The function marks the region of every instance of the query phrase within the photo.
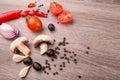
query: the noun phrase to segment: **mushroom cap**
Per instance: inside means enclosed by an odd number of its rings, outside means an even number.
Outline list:
[[[33,46],[36,47],[41,43],[46,43],[53,44],[54,43],[54,39],[47,35],[38,35],[33,41]]]
[[[23,44],[28,42],[29,41],[28,38],[24,37],[20,37],[16,39],[10,44],[10,48],[11,52],[15,53],[17,50],[17,48],[22,42]]]

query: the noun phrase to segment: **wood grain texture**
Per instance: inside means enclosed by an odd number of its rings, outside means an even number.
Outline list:
[[[17,26],[17,27],[20,31],[20,35],[28,37],[30,41],[29,40],[28,46],[30,47],[31,51],[31,56],[35,62],[36,61],[37,61],[44,65],[45,59],[50,60],[51,66],[52,64],[52,69],[53,70],[49,71],[49,75],[44,74],[44,72],[37,72],[32,69],[34,68],[31,68],[31,69],[27,76],[24,80],[120,80],[120,4],[120,0],[54,0],[60,3],[64,6],[64,10],[72,12],[74,16],[74,19],[72,23],[68,24],[57,24],[57,21],[55,16],[54,16],[50,13],[47,19],[43,18],[41,18],[43,22],[44,29],[42,32],[36,33],[30,31],[27,27],[25,23],[25,19],[23,18],[18,19],[7,22],[8,23]],[[59,68],[54,68],[53,65],[55,64],[59,65],[63,60],[58,59],[53,62],[52,63],[51,59],[46,56],[41,56],[39,53],[39,49],[34,48],[31,43],[34,38],[40,34],[47,34],[51,36],[57,40],[56,44],[50,47],[53,48],[57,45],[59,41],[62,41],[63,37],[66,37],[69,43],[70,44],[65,47],[69,50],[74,51],[77,55],[76,60],[77,58],[78,63],[77,65],[72,62],[72,60],[70,64],[67,63],[66,66],[63,71],[60,71],[59,70]],[[4,38],[0,37],[0,80],[23,80],[18,77],[18,75],[19,71],[24,67],[23,63],[16,64],[16,63],[12,61],[12,57],[13,55],[9,50],[9,46],[12,41],[13,40],[5,40]],[[0,13],[6,11],[16,9],[20,9],[25,10],[27,9],[26,5],[33,0],[10,0],[12,1],[5,0],[1,0],[0,3]],[[41,10],[46,11],[48,10],[49,4],[52,0],[36,0],[39,4],[43,2],[44,6]],[[56,27],[56,31],[54,32],[50,32],[47,28],[48,23],[53,23]],[[64,54],[63,50],[63,47],[61,47],[60,53],[59,57]],[[59,71],[59,73],[59,75],[54,76],[52,75],[55,71]],[[81,79],[80,79],[76,76],[81,75]],[[90,46],[90,50],[87,49],[87,46]],[[88,50],[89,54],[84,53]],[[70,56],[70,53],[66,55]]]

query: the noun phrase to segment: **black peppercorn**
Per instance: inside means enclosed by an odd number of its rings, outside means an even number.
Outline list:
[[[37,71],[41,71],[42,69],[42,65],[40,63],[36,62],[33,63],[33,68]]]
[[[50,31],[54,31],[55,30],[55,26],[53,24],[49,24],[48,27],[48,28]]]
[[[24,64],[28,66],[32,64],[32,60],[31,57],[28,57],[24,59],[23,62]]]

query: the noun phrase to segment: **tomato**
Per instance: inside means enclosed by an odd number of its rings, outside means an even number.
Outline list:
[[[27,16],[29,12],[29,10],[28,10],[21,12],[20,16],[21,15],[23,17]]]
[[[31,8],[36,6],[36,2],[32,3],[30,3],[28,4],[28,8]]]
[[[61,23],[68,23],[72,21],[73,19],[73,17],[71,13],[69,12],[64,12],[59,15],[58,16],[58,21]]]
[[[49,7],[49,11],[50,10],[52,14],[57,15],[61,13],[62,13],[63,9],[62,5],[58,3],[54,2],[52,2]]]
[[[43,30],[42,29],[42,22],[39,18],[35,16],[32,16],[28,18],[27,21],[27,25],[29,29],[35,32]]]
[[[31,10],[31,12],[30,10],[28,14],[31,16],[34,16],[36,14],[36,10]]]

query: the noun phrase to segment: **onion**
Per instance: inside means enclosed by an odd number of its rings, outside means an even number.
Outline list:
[[[12,39],[18,36],[19,34],[19,32],[17,28],[6,23],[2,23],[0,27],[0,33],[4,38],[8,39]]]

